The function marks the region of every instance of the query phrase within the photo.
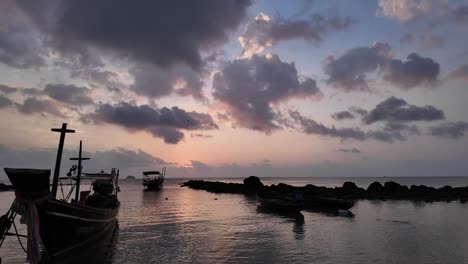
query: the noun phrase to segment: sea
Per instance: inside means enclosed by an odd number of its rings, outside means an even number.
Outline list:
[[[180,184],[189,179],[167,178],[163,189],[158,192],[144,192],[140,179],[130,180],[121,180],[119,198],[121,206],[118,218],[118,229],[105,263],[294,263],[351,263],[435,263],[457,264],[468,263],[468,204],[457,202],[438,202],[380,201],[360,200],[351,210],[355,217],[338,216],[315,212],[303,211],[299,217],[267,212],[258,207],[257,198],[236,194],[217,194],[181,187]],[[284,183],[299,186],[310,184],[329,187],[340,186],[346,181],[352,181],[365,188],[374,181],[384,182],[392,180],[404,185],[421,184],[437,187],[450,186],[468,186],[468,177],[425,177],[367,178],[261,178],[264,184]],[[9,237],[0,251],[2,263],[25,263],[27,258],[15,238]],[[0,197],[0,214],[5,214],[14,198],[13,192],[1,192]],[[229,178],[215,179],[205,180],[229,182],[241,182],[242,178]],[[20,225],[20,232],[24,229],[24,225]]]

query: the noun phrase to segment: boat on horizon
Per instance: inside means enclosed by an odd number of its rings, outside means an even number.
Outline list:
[[[160,190],[163,186],[164,180],[165,179],[166,167],[163,167],[161,171],[146,171],[141,174],[143,174],[143,178],[142,183],[145,188],[146,191],[156,191]]]
[[[52,184],[50,185],[50,169],[3,168],[15,189],[15,199],[7,213],[1,217],[3,221],[0,231],[0,247],[6,236],[17,236],[21,244],[20,237],[27,237],[27,243],[26,250],[28,263],[81,263],[85,253],[88,257],[102,253],[104,248],[111,242],[117,228],[117,216],[120,206],[118,198],[118,186],[119,170],[114,168],[108,173],[103,171],[96,173],[82,173],[82,161],[90,158],[82,158],[82,142],[80,141],[79,157],[70,159],[78,161],[78,165],[74,165],[70,170],[67,177],[58,177],[60,169],[61,154],[63,149],[64,133],[71,133],[75,131],[66,129],[66,124],[63,124],[62,129],[52,130],[62,133],[59,145],[56,167]],[[27,226],[27,236],[18,234],[15,224],[15,218],[19,214]],[[82,181],[90,181],[91,190],[79,191]],[[61,199],[57,197],[59,187],[62,195]],[[15,233],[9,231],[13,225]]]

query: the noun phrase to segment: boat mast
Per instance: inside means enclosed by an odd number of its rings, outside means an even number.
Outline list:
[[[82,155],[82,142],[80,139],[79,152],[78,158],[70,158],[70,160],[78,160],[78,167],[76,183],[75,201],[79,201],[80,186],[81,174],[82,164],[82,160],[88,160],[91,158],[83,158]]]
[[[75,133],[75,130],[67,129],[67,123],[63,123],[61,128],[52,128],[51,131],[54,132],[60,132],[60,137],[55,167],[53,180],[52,187],[52,197],[55,198],[57,193],[58,183],[59,178],[61,161],[62,157],[64,142],[66,133]]]

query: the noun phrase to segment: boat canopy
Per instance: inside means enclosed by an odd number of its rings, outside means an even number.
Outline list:
[[[147,171],[143,172],[143,175],[147,176],[150,175],[160,175],[162,174],[158,171]]]

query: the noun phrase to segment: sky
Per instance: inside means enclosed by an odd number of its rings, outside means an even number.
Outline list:
[[[468,176],[468,36],[468,0],[366,0],[361,1],[289,0],[201,0],[197,1],[63,0],[5,0],[0,3],[0,167],[53,168],[59,136],[49,130],[65,122],[77,132],[66,136],[63,171],[72,165],[67,159],[76,155],[80,139],[86,154],[92,158],[84,164],[87,171],[120,167],[123,176],[130,175],[140,176],[143,170],[167,167],[167,177],[245,177],[251,175],[267,177],[426,176]]]

